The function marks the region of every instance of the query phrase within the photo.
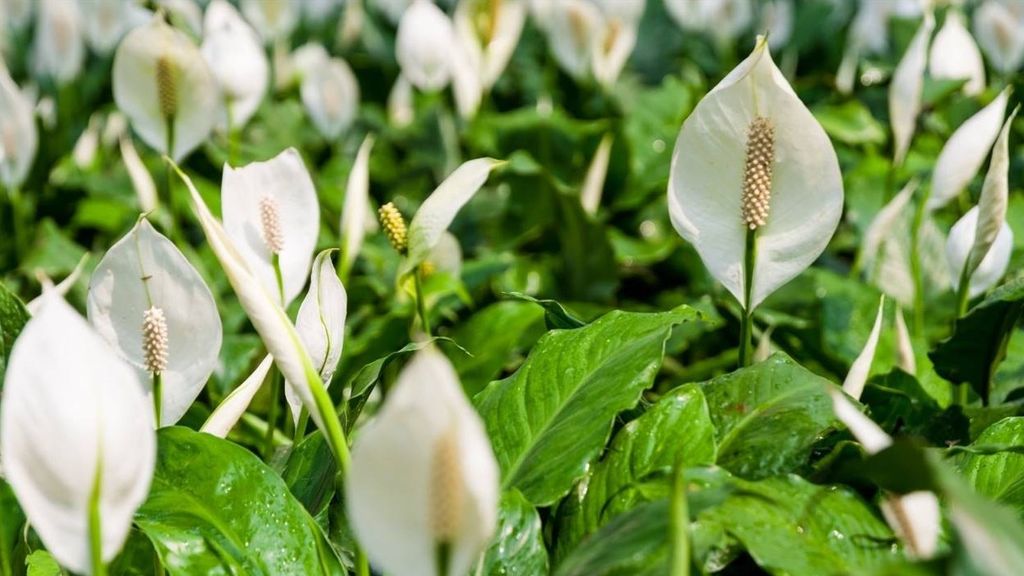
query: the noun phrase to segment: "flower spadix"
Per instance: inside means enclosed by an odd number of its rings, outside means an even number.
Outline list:
[[[506,162],[490,158],[477,158],[464,163],[448,176],[422,204],[412,219],[407,231],[406,256],[400,271],[400,276],[410,272],[427,258],[462,207],[470,200],[483,185],[492,171]],[[390,236],[391,230],[385,223],[385,230]]]
[[[131,369],[109,347],[87,322],[58,295],[46,295],[38,313],[26,324],[11,353],[5,379],[3,403],[0,407],[0,458],[5,476],[33,528],[60,564],[76,573],[91,574],[93,565],[111,560],[121,549],[130,529],[134,513],[146,497],[154,469],[156,446],[152,410]],[[101,544],[101,559],[92,559],[90,539]],[[99,515],[99,533],[90,533],[90,515]]]
[[[261,41],[256,32],[227,0],[213,0],[206,10],[204,20],[204,37],[200,50],[220,88],[226,113],[225,121],[234,129],[244,126],[255,112],[262,100],[269,84],[269,63]]]
[[[293,148],[289,148],[268,161],[252,163],[239,168],[224,167],[221,193],[224,228],[238,251],[268,292],[278,296],[285,307],[301,292],[309,272],[319,228],[319,206],[314,185],[299,153]]]
[[[38,136],[33,109],[33,103],[25,96],[14,82],[5,66],[0,61],[0,184],[7,188],[17,188],[24,182],[36,154],[38,143]]]
[[[438,554],[447,554],[447,573],[440,576],[466,575],[489,540],[496,524],[498,492],[498,468],[482,422],[465,397],[453,366],[437,349],[429,348],[417,353],[400,374],[380,413],[363,430],[353,450],[353,467],[346,484],[348,512],[357,538],[375,567],[395,576],[437,575]]]
[[[884,494],[881,506],[885,519],[903,544],[907,555],[913,558],[928,559],[936,553],[941,525],[939,503],[935,494],[928,491],[916,491],[904,495]],[[878,453],[892,445],[892,438],[870,419],[861,412],[838,388],[830,387],[829,391],[836,417],[847,426],[849,430],[869,455]]]
[[[143,217],[125,236],[112,246],[97,266],[91,278],[88,297],[88,319],[124,360],[134,367],[144,390],[152,399],[156,375],[160,377],[160,426],[173,425],[182,417],[201,391],[217,365],[222,339],[222,325],[212,294],[199,274],[170,240],[159,232]]]
[[[118,107],[127,115],[135,132],[151,147],[178,161],[203,142],[209,135],[217,119],[219,98],[217,84],[199,50],[188,36],[170,26],[158,14],[148,24],[136,28],[127,34],[116,51],[113,66],[113,95]]]
[[[318,254],[313,264],[310,282],[308,291],[300,306],[296,320],[295,327],[325,387],[329,384],[341,357],[347,311],[347,293],[331,260],[332,250],[326,250]],[[295,390],[301,383],[286,386],[286,398],[294,419],[298,420],[302,403],[299,395]]]
[[[766,41],[760,37],[754,51],[705,96],[686,120],[675,144],[668,189],[668,208],[673,225],[683,238],[692,243],[713,276],[727,288],[747,310],[752,310],[770,294],[806,268],[822,253],[838,225],[843,203],[843,189],[837,158],[827,135],[794,92],[772,60]],[[753,264],[751,278],[745,271],[748,234],[753,234]]]

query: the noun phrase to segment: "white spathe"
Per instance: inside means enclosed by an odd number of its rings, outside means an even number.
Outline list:
[[[935,210],[944,206],[961,192],[977,174],[997,137],[1005,115],[1010,89],[1005,89],[990,103],[963,123],[950,137],[942,149],[936,162],[932,178],[932,192],[927,204],[928,209]]]
[[[408,251],[400,272],[400,276],[411,271],[427,258],[459,211],[476,193],[483,185],[492,171],[505,162],[489,158],[478,158],[466,162],[460,166],[440,184],[430,196],[424,201],[411,220],[408,231]]]
[[[947,14],[943,25],[935,36],[929,53],[929,73],[932,78],[956,80],[965,79],[964,92],[969,95],[979,94],[985,88],[985,69],[980,50],[967,28],[962,14],[956,10],[950,10]]]
[[[893,73],[888,95],[888,107],[894,143],[894,163],[898,165],[902,163],[909,149],[915,130],[918,116],[920,112],[930,35],[934,27],[934,19],[930,13],[926,13],[925,17],[907,49]]]
[[[776,66],[762,37],[753,52],[700,101],[683,125],[674,149],[668,188],[668,208],[675,230],[695,247],[709,271],[743,306],[745,285],[744,264],[747,230],[741,207],[748,128],[756,117],[766,117],[774,127],[774,155],[770,205],[766,224],[757,229],[757,249],[749,305],[752,310],[770,294],[807,268],[824,250],[838,225],[843,205],[843,187],[836,154],[823,128],[799,99]]]
[[[750,26],[753,18],[752,4],[750,0],[664,0],[664,4],[673,20],[683,29],[709,33],[720,43],[731,41]]]
[[[366,231],[368,217],[371,213],[369,199],[369,161],[375,138],[373,134],[368,134],[361,144],[347,182],[339,229],[342,236],[342,251],[340,263],[340,271],[342,278],[347,276],[361,249]]]
[[[224,165],[221,193],[223,222],[224,228],[249,268],[270,294],[277,295],[283,291],[283,305],[287,306],[302,290],[308,276],[319,229],[319,205],[314,185],[299,153],[293,148],[288,148],[268,161],[251,163],[238,169]],[[279,234],[280,248],[278,255],[283,287],[279,286],[273,265],[273,255],[268,244],[267,233]],[[273,211],[277,230],[265,230],[265,211]]]
[[[966,265],[966,274],[972,274],[987,255],[1006,221],[1009,199],[1009,173],[1010,157],[1008,140],[1011,125],[1019,110],[1019,104],[1005,121],[994,146],[988,170],[982,188],[978,203],[978,217],[973,244]]]
[[[1018,0],[985,0],[975,11],[973,17],[973,30],[980,46],[993,67],[1003,74],[1008,74],[1019,69],[1024,61],[1024,5]]]
[[[347,63],[339,58],[327,58],[304,72],[300,90],[301,99],[315,127],[326,139],[335,140],[351,125],[356,116],[360,98],[359,86],[355,75]]]
[[[997,234],[987,253],[970,276],[969,287],[969,297],[973,298],[983,293],[993,286],[1003,277],[1008,267],[1013,246],[1013,232],[1004,220],[1001,225]],[[979,210],[976,205],[956,222],[950,231],[946,246],[946,254],[954,290],[958,290],[961,277],[975,241]]]
[[[843,391],[850,396],[859,400],[868,379],[880,336],[880,332],[883,320],[885,297],[882,296],[873,326],[864,347],[851,366],[843,384]]]
[[[452,76],[452,55],[456,47],[455,33],[452,22],[444,12],[429,0],[415,0],[402,15],[399,23],[395,47],[397,60],[401,68],[402,76],[418,89],[429,92],[441,90],[447,86]]]
[[[347,304],[347,293],[331,260],[332,250],[324,250],[314,259],[309,289],[300,306],[296,319],[295,328],[325,387],[329,385],[340,359],[343,347]],[[298,386],[305,386],[304,382],[293,383],[289,382],[284,392],[294,420],[298,421],[302,404],[300,394],[294,389]]]
[[[226,0],[213,0],[207,8],[204,19],[204,37],[200,50],[220,88],[226,113],[221,118],[222,128],[238,129],[244,126],[256,111],[263,99],[269,84],[269,65],[266,53],[256,31],[244,20],[239,12]]]
[[[90,574],[89,505],[96,478],[100,480],[98,507],[101,523],[102,561],[109,561],[121,550],[131,527],[134,513],[146,498],[155,465],[156,440],[153,425],[153,411],[132,371],[108,346],[87,322],[58,295],[48,294],[37,314],[27,323],[13,347],[4,382],[4,395],[0,410],[0,460],[4,474],[35,532],[60,564],[76,573]]]
[[[85,56],[82,15],[77,2],[66,0],[37,0],[36,5],[36,20],[31,57],[32,68],[36,76],[53,80],[57,85],[64,86],[76,78],[81,71]]]
[[[543,26],[551,52],[559,66],[568,74],[579,81],[592,73],[595,55],[601,52],[601,40],[604,33],[604,17],[597,5],[587,0],[555,0],[549,8],[548,18]]]
[[[4,64],[0,60],[0,184],[9,189],[21,187],[35,158],[38,145],[38,135],[32,103],[14,82]]]
[[[240,0],[241,11],[265,41],[283,40],[288,38],[294,30],[298,23],[300,15],[300,2],[293,0]]]
[[[138,154],[130,136],[122,134],[119,139],[119,148],[123,162],[136,195],[141,213],[148,213],[157,209],[159,202],[155,183],[151,175]]]
[[[498,467],[480,417],[466,399],[452,364],[435,348],[427,348],[416,354],[402,371],[378,416],[365,426],[354,446],[352,469],[346,481],[346,501],[354,532],[375,567],[395,576],[435,575],[439,517],[445,517],[451,554],[447,576],[467,574],[490,539],[496,525],[499,490]],[[452,509],[462,512],[454,516]]]
[[[80,7],[85,38],[92,49],[99,54],[106,55],[110,53],[121,39],[130,29],[143,24],[151,18],[152,14],[138,3],[132,0],[78,0]]]
[[[273,362],[272,356],[266,355],[249,376],[221,401],[201,427],[200,431],[209,434],[222,438],[226,438],[228,434],[245,412],[265,380]]]
[[[173,243],[142,218],[127,234],[111,247],[100,261],[91,277],[87,302],[89,319],[99,333],[125,361],[135,368],[137,377],[148,397],[152,398],[152,376],[146,367],[143,330],[144,313],[153,306],[163,311],[167,327],[167,367],[162,373],[161,426],[173,425],[182,417],[202,390],[217,365],[222,341],[222,325],[213,296],[200,275]]]
[[[216,82],[198,48],[186,35],[170,26],[158,15],[150,23],[136,28],[127,34],[115,53],[112,76],[113,94],[118,107],[128,117],[135,132],[151,147],[178,161],[206,140],[213,128],[218,116],[219,95]],[[168,149],[168,126],[173,134],[173,149]],[[172,117],[165,116],[164,111],[173,111]]]
[[[506,67],[519,41],[525,20],[527,11],[525,0],[504,0],[500,2],[493,2],[489,0],[460,0],[456,7],[453,19],[456,33],[479,77],[482,89],[489,90],[499,78]]]

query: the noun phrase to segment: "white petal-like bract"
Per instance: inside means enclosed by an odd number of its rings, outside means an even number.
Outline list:
[[[447,86],[452,76],[452,52],[456,49],[455,32],[451,21],[445,13],[429,0],[415,0],[402,15],[398,28],[395,46],[397,60],[401,68],[402,74],[413,86],[423,91],[437,91]]]
[[[182,417],[202,390],[217,364],[222,341],[222,325],[212,294],[199,274],[172,242],[153,228],[144,217],[124,237],[114,244],[98,264],[91,278],[88,297],[88,316],[97,331],[133,367],[146,393],[152,397],[152,374],[148,371],[144,343],[144,315],[151,307],[160,309],[166,322],[166,368],[162,371],[161,426],[173,425]]]
[[[355,534],[374,566],[396,576],[436,574],[438,544],[446,542],[451,552],[447,576],[468,574],[496,528],[499,470],[481,420],[465,397],[452,364],[437,349],[429,348],[417,353],[401,373],[378,416],[364,428],[353,449],[353,467],[346,481],[347,507]]]
[[[249,267],[270,294],[283,293],[283,305],[287,306],[302,290],[308,276],[319,229],[319,205],[314,185],[299,153],[293,148],[289,148],[268,161],[251,163],[240,168],[224,167],[221,195],[224,228]],[[283,287],[279,286],[273,263],[274,254],[278,257]]]
[[[1024,60],[1024,6],[1017,0],[985,0],[975,11],[973,17],[973,30],[980,46],[992,65],[1004,75],[1018,70]]]
[[[127,115],[135,132],[150,146],[178,161],[208,138],[217,118],[219,97],[216,82],[199,50],[186,35],[170,26],[158,15],[148,24],[132,30],[120,44],[115,54],[112,77],[114,99],[121,111]],[[173,149],[168,149],[169,140],[173,140]]]
[[[1003,277],[1008,267],[1013,246],[1013,233],[1007,223],[1003,222],[995,239],[987,253],[970,276],[969,297],[973,298],[983,293],[993,286]],[[961,277],[975,241],[979,210],[976,205],[956,222],[950,231],[946,246],[946,254],[954,289],[958,289]]]
[[[360,98],[359,86],[356,77],[347,63],[339,58],[328,58],[304,73],[300,89],[301,99],[315,127],[326,139],[335,140],[351,125],[356,116]]]
[[[106,55],[110,53],[125,34],[131,29],[146,22],[152,16],[149,12],[137,3],[131,0],[78,0],[81,8],[83,27],[86,39],[93,50],[102,55]]]
[[[920,111],[927,61],[929,40],[934,26],[934,19],[928,12],[911,42],[893,73],[888,96],[888,104],[894,144],[894,161],[897,165],[902,163],[909,149],[915,131],[918,115]]]
[[[261,387],[269,372],[273,361],[273,357],[267,354],[257,366],[255,370],[218,405],[201,427],[200,431],[209,434],[222,438],[225,438],[244,413]]]
[[[612,133],[608,133],[601,139],[588,168],[581,189],[581,203],[584,210],[589,214],[595,214],[599,207],[610,161],[610,154],[614,138]]]
[[[37,0],[36,4],[36,23],[31,58],[34,72],[38,77],[51,79],[60,86],[66,85],[80,74],[85,57],[82,16],[78,2],[63,0]]]
[[[559,66],[568,74],[579,81],[591,74],[595,56],[601,52],[600,42],[603,34],[604,18],[599,8],[588,0],[554,0],[548,19],[544,26],[550,50]]]
[[[454,19],[455,31],[473,66],[477,69],[482,88],[487,91],[494,85],[507,65],[519,41],[526,15],[526,0],[505,0],[501,2],[492,2],[488,0],[463,0],[457,4]]]
[[[932,78],[956,80],[967,79],[964,89],[966,94],[975,95],[981,92],[985,86],[985,70],[980,50],[966,27],[963,16],[959,11],[951,10],[946,14],[945,22],[933,40],[929,56],[929,73]]]
[[[976,228],[974,242],[966,264],[966,274],[972,274],[988,253],[1006,221],[1009,199],[1009,167],[1010,163],[1009,136],[1011,125],[1019,109],[1019,104],[1005,121],[994,146],[988,170],[982,188],[978,203],[978,222]]]
[[[683,238],[693,244],[709,271],[744,305],[753,310],[767,296],[807,268],[824,250],[838,225],[843,205],[843,187],[836,154],[824,130],[792,89],[774,63],[764,40],[760,38],[754,51],[701,100],[684,123],[675,145],[668,187],[668,206],[672,223]],[[773,144],[764,161],[770,163],[770,202],[764,224],[756,229],[756,257],[752,280],[744,277],[744,263],[748,225],[742,212],[749,132],[756,121],[771,127]],[[745,303],[745,282],[751,282],[750,301]]]
[[[1006,112],[1009,90],[1004,90],[989,104],[965,121],[950,137],[942,149],[936,162],[932,178],[932,191],[927,204],[928,209],[933,210],[941,208],[954,198],[965,188],[978,172],[998,136]]]
[[[877,347],[883,320],[885,298],[882,296],[874,324],[864,347],[852,364],[843,384],[843,391],[855,399],[859,399],[866,385]]]
[[[0,60],[0,184],[9,189],[19,187],[24,181],[35,158],[38,145],[38,135],[32,103],[16,85],[5,66]]]
[[[200,50],[220,88],[226,110],[223,124],[233,130],[243,127],[259,107],[269,84],[269,63],[262,44],[255,30],[246,22],[235,8],[225,0],[214,0],[207,8],[204,19],[204,37]]]
[[[13,348],[6,373],[0,415],[0,460],[5,476],[35,532],[60,564],[76,573],[90,574],[92,566],[89,526],[90,502],[97,478],[100,483],[97,502],[101,528],[102,561],[109,561],[121,550],[131,527],[134,513],[147,496],[155,462],[156,441],[153,426],[153,411],[130,368],[118,357],[79,314],[57,295],[45,295],[40,311],[25,326]]]
[[[293,0],[241,0],[240,5],[242,12],[252,25],[266,41],[285,39],[292,33],[298,23],[300,12],[300,2]]]
[[[342,252],[340,262],[340,272],[342,277],[347,277],[348,273],[359,254],[365,235],[367,217],[370,213],[369,196],[369,159],[375,140],[373,134],[368,134],[361,144],[347,182],[340,225],[340,232],[342,236]]]

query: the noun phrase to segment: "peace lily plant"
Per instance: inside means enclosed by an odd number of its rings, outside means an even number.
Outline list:
[[[803,271],[822,253],[838,226],[843,204],[843,187],[837,159],[827,135],[774,64],[765,39],[759,36],[753,52],[704,97],[684,123],[675,145],[668,187],[668,205],[671,222],[679,234],[694,246],[710,273],[736,298],[743,310],[739,356],[741,366],[750,363],[753,311],[774,291]]]

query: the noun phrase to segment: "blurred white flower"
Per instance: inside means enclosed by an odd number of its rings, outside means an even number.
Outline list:
[[[203,17],[202,8],[199,3],[200,0],[155,0],[156,5],[167,14],[167,20],[175,26],[182,27],[193,37],[198,38],[202,36],[202,23]],[[208,0],[203,0],[204,3]]]
[[[347,63],[339,58],[328,58],[304,72],[300,89],[301,99],[315,127],[328,140],[336,140],[351,125],[357,114],[360,97],[359,86],[355,75]]]
[[[35,4],[35,0],[0,0],[0,11],[3,15],[0,23],[14,30],[20,30],[29,22]]]
[[[548,10],[548,18],[542,27],[545,32],[550,50],[560,67],[573,78],[580,79],[586,78],[592,72],[594,57],[601,50],[600,41],[604,27],[603,16],[596,4],[587,0],[554,0]]]
[[[885,519],[903,544],[907,555],[913,558],[929,559],[936,553],[941,529],[941,518],[938,500],[934,493],[927,491],[918,491],[902,495],[886,494],[881,505]],[[893,440],[880,427],[859,411],[839,389],[830,387],[829,392],[832,399],[834,412],[837,418],[847,426],[849,430],[870,456],[890,447]]]
[[[7,189],[18,188],[23,183],[35,158],[38,144],[38,135],[33,108],[34,104],[25,95],[13,81],[2,61],[0,61],[0,182]]]
[[[292,0],[240,0],[241,11],[252,25],[266,42],[287,39],[292,33],[298,23],[299,18],[300,2]]]
[[[964,17],[958,10],[951,10],[946,13],[945,21],[933,40],[929,56],[929,73],[932,78],[956,80],[965,79],[964,92],[969,95],[979,94],[985,88],[985,70],[980,50],[966,27]]]
[[[300,306],[296,319],[295,328],[318,373],[326,388],[330,383],[342,354],[347,310],[347,293],[331,260],[332,250],[326,250],[318,254],[312,267],[309,289]],[[289,382],[284,391],[294,422],[298,422],[302,405],[299,391],[305,382],[293,383]]]
[[[853,398],[859,400],[868,379],[878,343],[883,319],[885,299],[884,294],[880,301],[874,324],[863,349],[851,365],[843,384],[842,388],[844,392]]]
[[[85,36],[90,47],[100,55],[108,55],[128,31],[137,26],[145,24],[153,15],[133,0],[77,0],[80,5]]]
[[[81,71],[85,56],[82,16],[77,2],[61,0],[38,0],[36,7],[36,25],[33,37],[32,62],[34,72],[38,77],[51,79],[57,84],[63,86],[75,79]]]
[[[753,10],[750,0],[664,0],[665,6],[673,19],[682,29],[708,33],[719,42],[730,42],[750,27],[753,17]]]
[[[168,25],[160,16],[156,16],[150,23],[132,30],[124,39],[116,51],[113,66],[113,95],[118,107],[129,119],[134,130],[149,146],[178,161],[207,139],[216,121],[219,97],[217,86],[209,68],[195,44],[184,34]]]
[[[204,37],[200,50],[220,88],[226,112],[221,121],[222,127],[236,130],[243,127],[256,111],[263,99],[269,83],[269,63],[262,44],[254,29],[248,25],[235,8],[225,0],[213,0],[206,10],[204,21]]]
[[[791,38],[795,22],[795,8],[792,0],[772,0],[772,1],[760,3],[759,25],[758,30],[767,33],[769,47],[773,50],[780,50],[784,48]]]
[[[340,273],[342,278],[346,278],[360,251],[366,231],[368,221],[372,221],[369,200],[369,159],[375,140],[373,134],[368,134],[361,144],[347,182],[339,229],[342,237],[340,264]]]
[[[1004,119],[1010,89],[1005,89],[988,105],[961,124],[944,145],[936,161],[932,178],[933,183],[932,191],[927,204],[928,210],[936,210],[946,205],[966,187],[978,172],[998,135]]]
[[[122,135],[119,140],[119,149],[127,172],[138,200],[140,211],[146,213],[154,211],[158,206],[158,197],[156,187],[151,175],[140,157],[130,137],[126,135]]]
[[[897,360],[899,368],[912,376],[916,376],[917,372],[916,356],[915,355],[911,338],[901,307],[898,305],[895,313],[895,321],[897,345]]]
[[[319,229],[319,207],[315,187],[299,153],[293,148],[289,148],[268,161],[252,163],[239,168],[224,167],[221,195],[224,229],[231,239],[235,248],[267,292],[278,297],[278,302],[285,307],[301,292],[308,276]]]
[[[428,92],[441,90],[447,86],[452,76],[452,54],[456,45],[454,29],[451,21],[443,11],[428,0],[415,0],[403,14],[399,23],[395,47],[397,60],[401,68],[402,74],[417,89]]]
[[[518,44],[526,16],[526,8],[525,0],[505,0],[498,2],[487,0],[459,0],[454,16],[454,22],[456,35],[467,52],[469,60],[476,71],[483,90],[488,92],[502,74]]]
[[[99,147],[100,136],[99,132],[102,121],[98,113],[94,113],[90,118],[88,124],[79,136],[72,151],[72,158],[76,166],[81,169],[85,169],[92,165]]]
[[[971,276],[989,252],[1006,222],[1009,199],[1009,171],[1010,157],[1008,140],[1011,125],[1019,110],[1019,104],[1005,121],[993,149],[988,172],[985,178],[977,205],[978,215],[973,244],[965,264],[963,274]]]
[[[155,465],[156,439],[152,424],[152,411],[133,373],[75,310],[56,294],[45,295],[39,311],[25,326],[11,351],[0,407],[0,460],[4,474],[33,529],[58,562],[73,572],[91,575],[94,566],[110,561],[121,549],[129,533],[135,511],[146,498]],[[90,534],[90,516],[98,516],[100,534]],[[90,541],[99,543],[102,558],[92,558]]]
[[[864,55],[881,53],[889,48],[889,22],[892,17],[909,18],[917,17],[921,12],[921,6],[919,0],[860,0],[857,12],[850,26],[842,60],[836,76],[837,89],[842,93],[846,94],[852,91],[860,58]]]
[[[90,282],[88,298],[88,317],[98,332],[133,367],[147,395],[161,407],[160,426],[173,425],[182,417],[202,390],[217,364],[222,340],[221,321],[212,295],[202,278],[173,243],[157,231],[143,217],[123,238],[113,245],[96,267]],[[154,380],[158,374],[162,382],[159,401],[154,399]]]
[[[394,126],[400,128],[408,126],[414,119],[415,110],[413,104],[413,86],[403,75],[399,75],[394,84],[389,94],[387,102],[388,120]]]
[[[970,275],[968,297],[973,298],[983,293],[993,286],[1003,277],[1008,267],[1013,246],[1013,232],[1005,221],[1000,225],[996,236],[985,256],[981,259],[976,268]],[[950,231],[946,246],[946,253],[954,289],[958,290],[966,266],[977,236],[979,209],[976,205],[956,222]]]
[[[592,215],[596,213],[599,207],[608,170],[611,150],[614,139],[613,133],[609,132],[600,141],[586,173],[581,189],[581,203],[585,212]]]
[[[1024,61],[1024,4],[1017,0],[986,0],[974,11],[973,30],[980,46],[994,68],[1003,74],[1008,74],[1019,69]]]
[[[438,350],[429,347],[416,354],[402,372],[379,414],[363,429],[353,450],[353,467],[345,483],[348,512],[355,534],[375,567],[395,576],[435,575],[439,562],[448,567],[446,576],[466,574],[474,567],[496,528],[499,487],[499,470],[481,419],[468,402],[452,365]]]
[[[927,12],[923,21],[893,73],[888,96],[888,105],[894,145],[894,164],[902,164],[909,149],[915,130],[918,116],[920,112],[929,41],[934,25],[934,18]]]
[[[711,274],[728,289],[749,313],[769,295],[807,268],[822,253],[838,226],[843,204],[843,188],[837,157],[825,131],[798,97],[774,63],[763,37],[759,37],[754,51],[701,100],[682,126],[674,151],[668,189],[668,207],[672,223],[682,237],[693,244]],[[752,278],[745,272],[748,240],[754,245]]]

